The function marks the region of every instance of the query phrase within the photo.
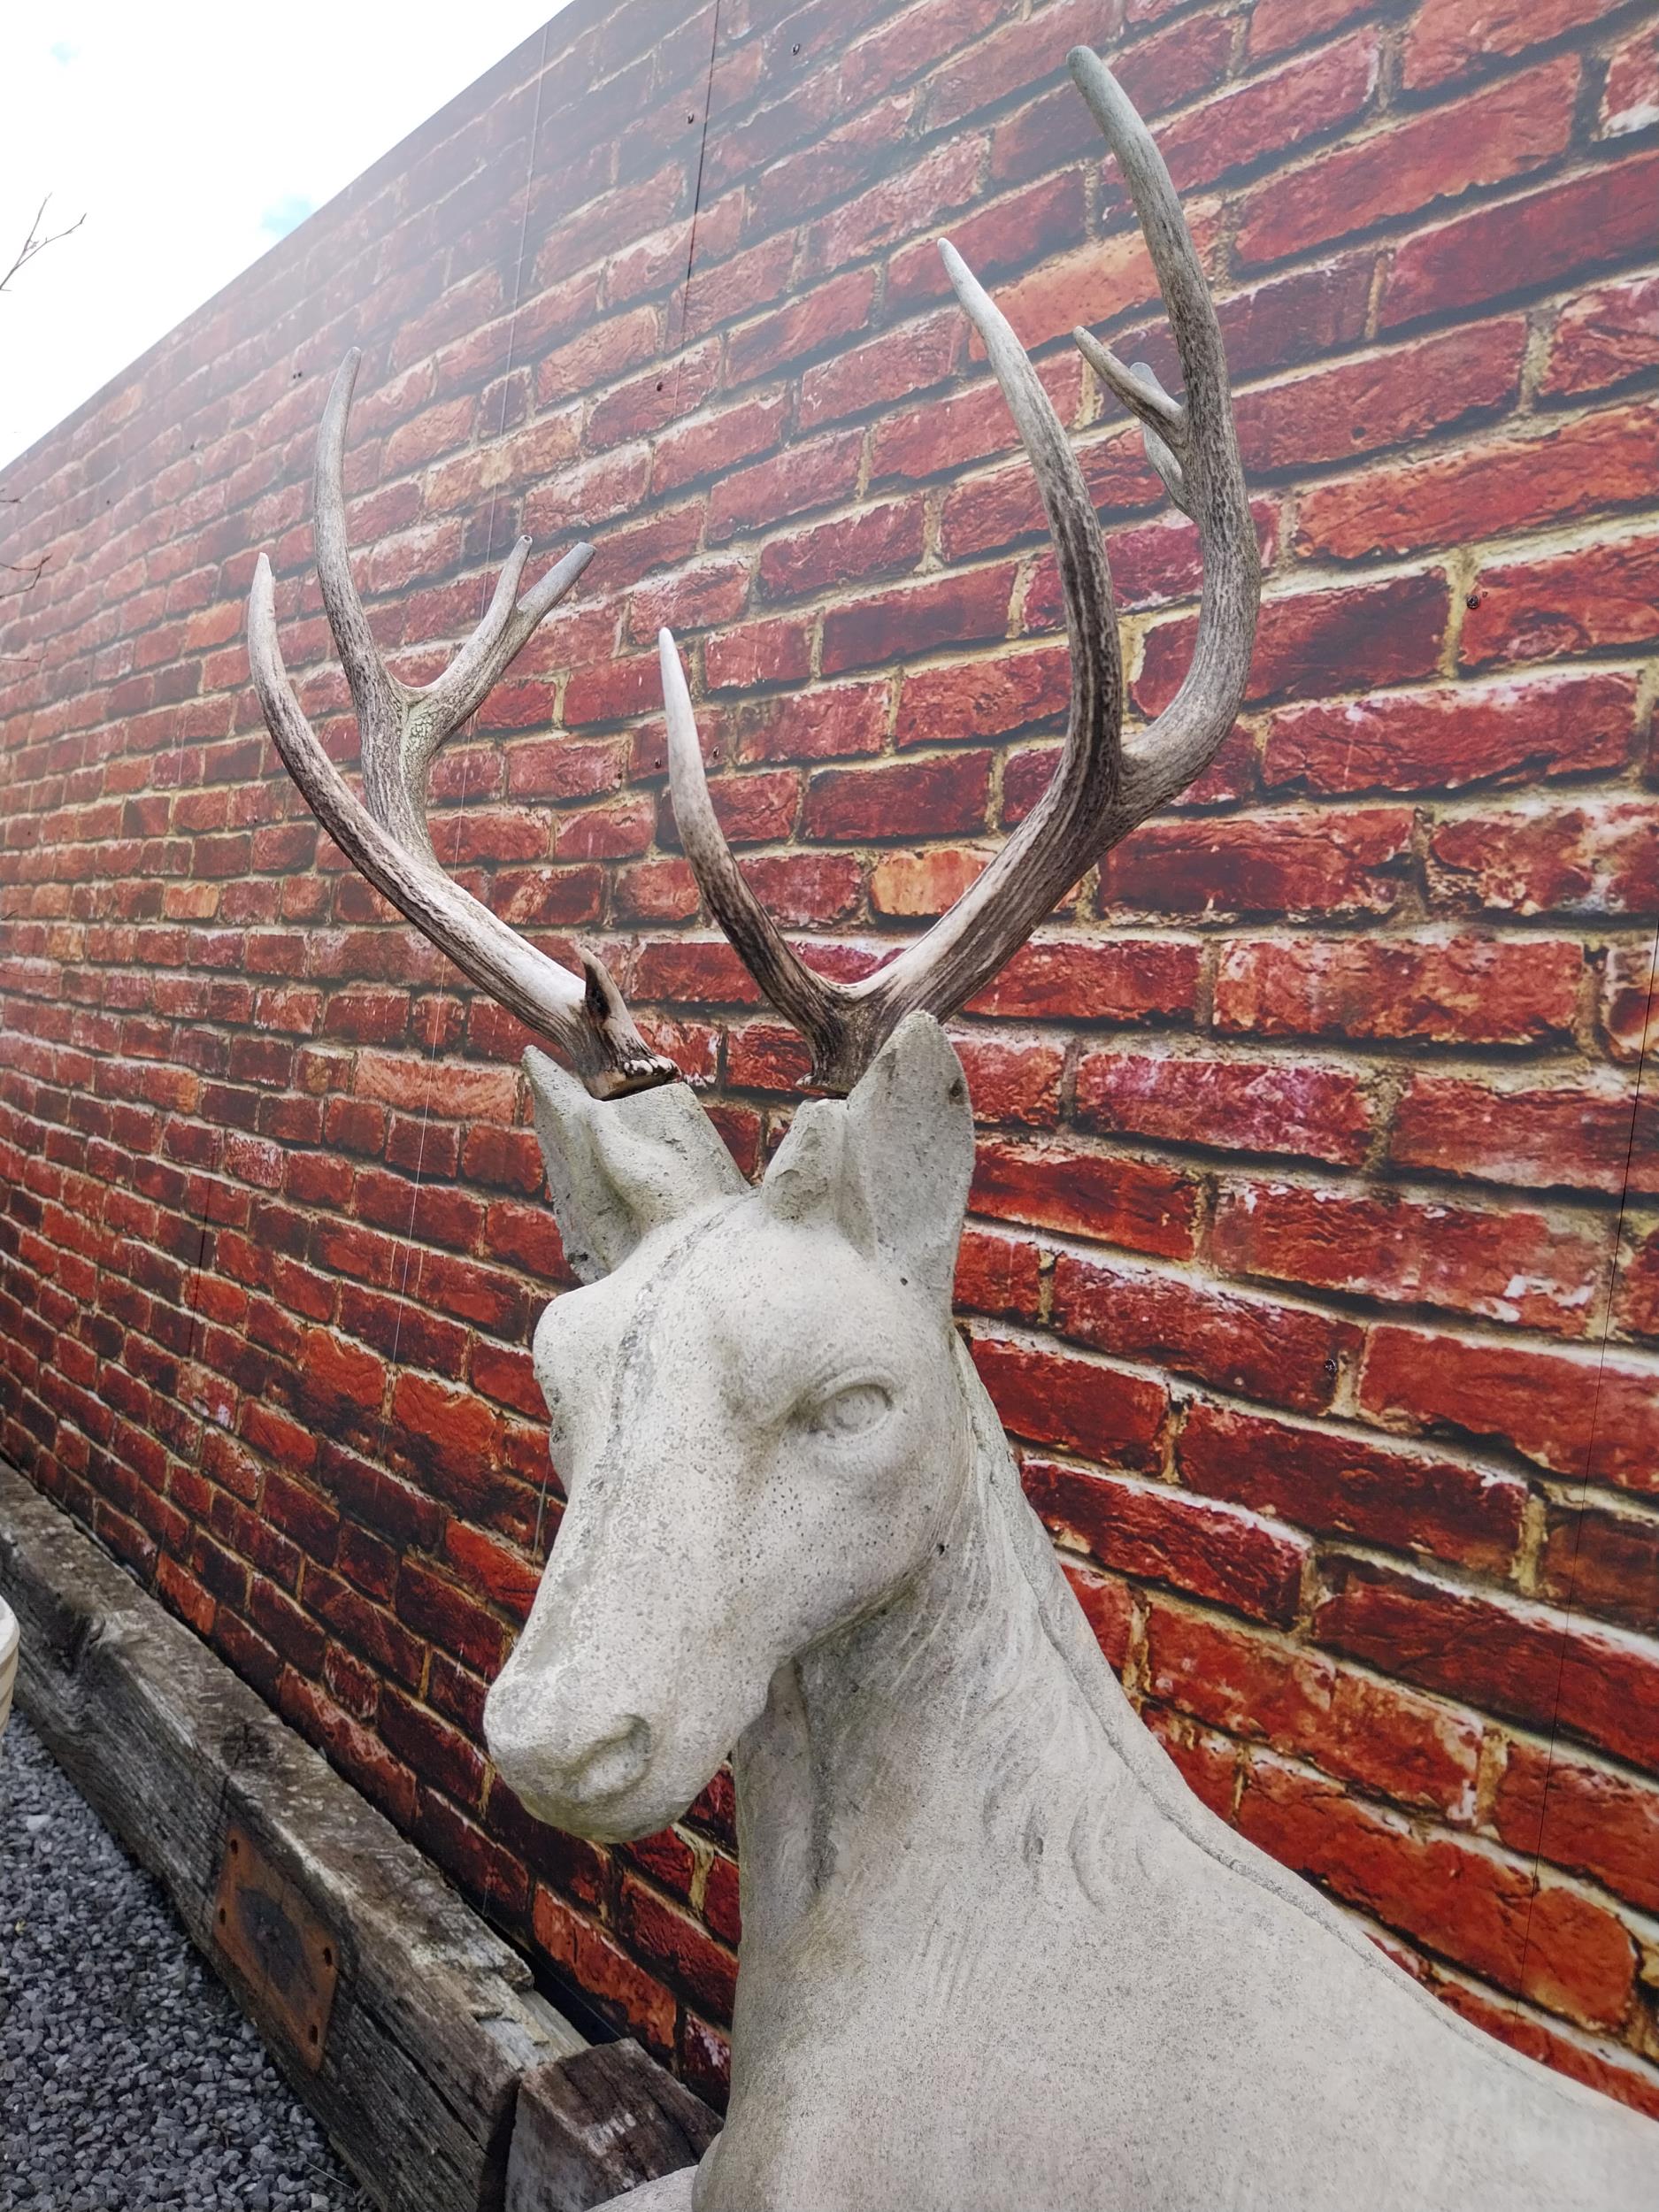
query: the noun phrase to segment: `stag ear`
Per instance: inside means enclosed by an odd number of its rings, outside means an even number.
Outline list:
[[[748,1187],[688,1085],[677,1081],[608,1101],[596,1100],[557,1064],[533,1048],[524,1054],[549,1194],[568,1263],[580,1281],[589,1282],[616,1269],[646,1234],[712,1200]]]
[[[973,1163],[972,1117],[964,1071],[942,1029],[932,1016],[918,1010],[904,1018],[845,1102],[837,1209],[852,1240],[949,1307],[956,1255]]]

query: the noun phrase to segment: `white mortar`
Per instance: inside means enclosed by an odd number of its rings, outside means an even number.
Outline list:
[[[16,1617],[4,1600],[0,1598],[0,1736],[4,1735],[10,1714],[17,1667],[19,1635]]]

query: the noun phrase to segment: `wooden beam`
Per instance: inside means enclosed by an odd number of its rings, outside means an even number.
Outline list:
[[[187,1930],[252,2016],[294,2091],[311,2108],[366,2192],[388,2212],[502,2212],[519,2080],[526,2071],[585,2051],[587,2040],[534,1990],[527,1965],[475,1916],[426,1859],[219,1659],[13,1471],[0,1463],[0,1590],[21,1624],[19,1705],[83,1795],[167,1891]],[[278,1936],[259,1957],[219,1936],[233,1835]],[[329,2005],[301,2004],[280,1983],[280,1960],[297,1946],[336,1973]]]

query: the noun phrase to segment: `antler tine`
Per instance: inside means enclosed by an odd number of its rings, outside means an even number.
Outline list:
[[[1096,516],[1070,442],[1015,334],[947,241],[940,248],[960,302],[979,334],[1026,450],[1047,513],[1063,590],[1072,673],[1071,710],[1063,758],[1046,794],[979,879],[926,934],[860,982],[841,986],[805,969],[750,892],[721,833],[710,803],[683,672],[667,632],[661,636],[672,796],[687,856],[711,911],[769,997],[812,1042],[815,1087],[849,1089],[901,1019],[916,1008],[943,1017],[964,1002],[1002,966],[1087,868],[1157,805],[1202,772],[1231,727],[1248,672],[1259,595],[1259,565],[1231,415],[1225,358],[1209,291],[1165,166],[1139,116],[1094,54],[1080,47],[1071,57],[1071,73],[1123,168],[1158,275],[1186,377],[1187,399],[1178,403],[1143,364],[1129,367],[1083,330],[1073,334],[1092,367],[1141,421],[1148,453],[1175,501],[1198,521],[1205,577],[1193,666],[1171,706],[1133,743],[1123,741],[1121,666],[1110,580]]]
[[[714,918],[768,1000],[810,1041],[817,1064],[833,1060],[844,1023],[844,989],[810,972],[788,945],[743,878],[718,821],[709,789],[684,669],[671,630],[659,630],[659,658],[664,701],[671,795],[677,828],[695,879]]]
[[[1071,73],[1118,162],[1157,274],[1184,377],[1185,403],[1175,403],[1143,366],[1129,372],[1085,332],[1074,334],[1087,360],[1141,419],[1149,459],[1176,501],[1197,523],[1203,564],[1202,592],[1192,664],[1177,696],[1148,728],[1125,743],[1125,820],[1118,835],[1191,782],[1209,764],[1233,723],[1248,677],[1259,604],[1260,564],[1231,409],[1225,352],[1210,291],[1165,164],[1143,121],[1110,73],[1089,49],[1079,46],[1068,58]]]
[[[1043,799],[983,875],[921,940],[867,979],[845,986],[815,975],[799,961],[747,886],[720,829],[710,798],[683,672],[669,633],[662,633],[661,649],[673,805],[687,855],[712,913],[772,1002],[806,1035],[814,1050],[813,1086],[833,1091],[849,1089],[903,1015],[919,1007],[944,1014],[956,1009],[999,968],[1094,858],[1120,789],[1121,671],[1110,580],[1094,509],[1069,441],[1026,355],[1007,322],[948,241],[940,250],[964,308],[979,331],[1027,452],[1047,512],[1061,578],[1072,664],[1072,705],[1063,760]]]
[[[582,953],[583,977],[573,975],[523,939],[444,872],[433,850],[426,821],[428,770],[439,746],[466,719],[536,627],[592,558],[592,547],[578,545],[519,602],[517,595],[530,541],[514,547],[482,622],[442,675],[423,689],[404,685],[388,671],[375,645],[350,572],[345,518],[342,453],[358,356],[353,349],[334,380],[319,436],[314,530],[317,566],[326,609],[356,709],[362,746],[365,799],[356,798],[305,718],[283,663],[277,633],[272,569],[261,554],[249,599],[250,670],[267,725],[285,764],[312,810],[357,870],[475,982],[570,1056],[592,1094],[603,1097],[675,1079],[679,1071],[647,1047],[596,955]]]

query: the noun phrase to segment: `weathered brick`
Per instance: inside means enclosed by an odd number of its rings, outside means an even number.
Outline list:
[[[1571,550],[1525,560],[1483,564],[1461,635],[1459,658],[1467,666],[1578,656],[1599,649],[1650,647],[1659,633],[1659,536],[1645,535],[1598,539]]]
[[[1562,1614],[1495,1591],[1476,1589],[1364,1559],[1340,1556],[1326,1568],[1327,1594],[1316,1607],[1312,1632],[1317,1643],[1389,1673],[1548,1732],[1556,1728],[1640,1766],[1653,1769],[1659,1740],[1654,1692],[1659,1664],[1652,1642],[1615,1629],[1564,1622]]]
[[[1016,1436],[1077,1451],[1118,1464],[1147,1470],[1156,1465],[1169,1400],[1166,1387],[1150,1379],[1046,1348],[980,1336],[972,1341],[973,1358],[1005,1425]]]
[[[1608,1271],[1607,1235],[1516,1206],[1487,1209],[1411,1199],[1395,1193],[1348,1193],[1302,1184],[1251,1182],[1230,1187],[1217,1196],[1210,1249],[1214,1263],[1234,1275],[1258,1277],[1392,1303],[1432,1305],[1512,1325],[1571,1336],[1583,1336],[1592,1326]]]
[[[876,838],[964,831],[983,826],[989,788],[990,755],[979,751],[861,767],[823,769],[810,777],[802,819],[802,835],[813,839]]]
[[[1527,1346],[1504,1340],[1468,1339],[1381,1323],[1372,1330],[1359,1386],[1361,1407],[1372,1418],[1422,1432],[1497,1440],[1544,1470],[1576,1480],[1597,1479],[1640,1494],[1659,1494],[1659,1363],[1635,1354],[1619,1357]]]
[[[1378,808],[1363,810],[1277,813],[1148,823],[1110,853],[1102,869],[1101,905],[1201,916],[1220,908],[1241,913],[1282,913],[1287,916],[1379,914],[1396,905],[1403,887],[1403,867],[1410,851],[1412,816],[1403,808]]]
[[[1432,572],[1386,581],[1264,597],[1246,696],[1248,703],[1401,683],[1435,673],[1449,609],[1449,593],[1443,574]],[[1157,713],[1173,698],[1190,665],[1196,624],[1185,617],[1155,626],[1147,635],[1140,672],[1132,688],[1142,712]]]
[[[1416,212],[1440,199],[1507,180],[1540,165],[1567,144],[1579,69],[1578,58],[1564,56],[1468,98],[1398,122],[1384,134],[1318,155],[1301,168],[1271,179],[1244,197],[1237,248],[1246,266],[1278,260],[1384,220]]]
[[[1172,1142],[1207,1145],[1232,1150],[1284,1153],[1352,1164],[1363,1159],[1371,1141],[1374,1116],[1362,1080],[1349,1071],[1291,1061],[1106,1048],[1087,1053],[1079,1064],[1076,1081],[1077,1118],[1085,1128],[1124,1131]]]
[[[1458,452],[1377,468],[1314,488],[1301,503],[1295,542],[1299,557],[1352,560],[1377,555],[1402,556],[1428,548],[1566,520],[1602,508],[1625,506],[1646,499],[1659,457],[1659,411],[1634,407],[1548,426],[1541,435],[1512,434]]]
[[[1653,195],[1659,183],[1659,155],[1603,166],[1424,229],[1403,241],[1394,252],[1379,307],[1380,328],[1392,329],[1427,315],[1484,303],[1546,284],[1568,274],[1653,249],[1659,230],[1653,214]]]
[[[1455,1076],[1416,1074],[1409,1079],[1396,1109],[1389,1154],[1396,1164],[1529,1188],[1563,1187],[1620,1193],[1629,1181],[1638,1190],[1653,1187],[1653,1104],[1639,1097],[1629,1079],[1609,1071],[1572,1084],[1486,1083]]]
[[[1543,800],[1449,817],[1434,830],[1429,841],[1429,883],[1437,902],[1454,909],[1526,916],[1577,910],[1598,916],[1645,916],[1659,906],[1659,827],[1647,801],[1612,799],[1572,805]]]
[[[1472,1818],[1483,1732],[1478,1720],[1453,1707],[1340,1665],[1322,1654],[1154,1597],[1147,1614],[1148,1687],[1150,1694],[1230,1733],[1303,1760],[1397,1802],[1429,1809],[1463,1824]]]
[[[1571,940],[1435,938],[1320,939],[1276,937],[1239,941],[1224,949],[1215,981],[1214,1016],[1216,1028],[1266,1036],[1319,1036],[1491,1045],[1570,1042],[1586,965],[1581,947]]]
[[[1321,794],[1455,788],[1475,780],[1520,780],[1618,767],[1627,754],[1638,703],[1635,680],[1620,672],[1597,672],[1371,694],[1350,701],[1302,703],[1276,710],[1266,724],[1261,775],[1269,787],[1294,786]],[[1486,619],[1484,587],[1479,608],[1465,613],[1464,660],[1481,658],[1479,642]],[[1504,618],[1500,603],[1492,618],[1501,632]]]
[[[1548,396],[1562,397],[1606,389],[1648,369],[1659,338],[1659,277],[1643,275],[1590,289],[1570,300],[1561,310],[1550,345],[1548,364],[1540,389]]]
[[[1361,1331],[1334,1317],[1276,1302],[1215,1290],[1174,1274],[1060,1254],[1056,1259],[1052,1296],[1052,1323],[1061,1335],[1108,1354],[1163,1364],[1242,1395],[1310,1412],[1328,1406],[1334,1394],[1341,1363],[1359,1348]]]
[[[1510,1742],[1493,1805],[1493,1824],[1501,1839],[1517,1852],[1590,1876],[1649,1912],[1659,1908],[1659,1789],[1573,1754],[1565,1747],[1517,1740]]]
[[[1061,1540],[1086,1546],[1102,1563],[1130,1575],[1167,1585],[1282,1626],[1294,1616],[1307,1548],[1305,1540],[1236,1508],[1198,1499],[1165,1485],[1026,1458],[1022,1477],[1033,1503]]]
[[[1405,1822],[1363,1806],[1333,1786],[1262,1754],[1254,1758],[1237,1816],[1242,1832],[1296,1871],[1319,1881],[1337,1896],[1532,2000],[1594,2027],[1612,2028],[1623,2021],[1633,1992],[1636,1955],[1631,1937],[1611,1913],[1568,1886],[1537,1880],[1526,1865],[1450,1837],[1417,1838]]]
[[[1194,1243],[1200,1185],[1192,1175],[1156,1164],[1067,1147],[989,1142],[979,1146],[970,1205],[981,1215],[1069,1234],[1096,1238],[1127,1249],[1170,1258],[1190,1257]]]
[[[1183,1479],[1193,1489],[1271,1513],[1323,1534],[1352,1536],[1398,1548],[1416,1548],[1472,1568],[1507,1572],[1519,1545],[1528,1493],[1525,1480],[1485,1467],[1382,1448],[1330,1428],[1301,1427],[1200,1402],[1190,1409],[1179,1440],[1177,1463]]]

